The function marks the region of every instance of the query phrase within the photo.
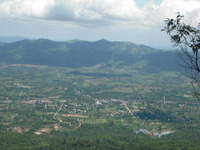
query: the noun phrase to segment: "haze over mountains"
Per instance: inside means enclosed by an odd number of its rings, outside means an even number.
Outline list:
[[[0,36],[0,43],[3,42],[9,43],[19,41],[25,39],[26,39],[26,38],[19,36]]]
[[[97,65],[104,67],[118,67],[131,66],[136,69],[140,69],[144,71],[152,72],[163,71],[174,71],[180,69],[179,65],[177,63],[177,57],[176,52],[172,51],[164,51],[156,49],[143,45],[137,45],[133,43],[129,42],[111,42],[103,39],[93,42],[77,40],[73,40],[65,42],[57,42],[45,39],[31,40],[23,40],[11,43],[1,43],[0,48],[0,62],[12,64],[30,64],[39,65],[73,67],[89,67]]]

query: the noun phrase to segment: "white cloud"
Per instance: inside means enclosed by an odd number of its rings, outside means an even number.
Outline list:
[[[158,23],[158,20],[174,15],[177,12],[186,13],[190,16],[194,14],[195,11],[197,15],[199,11],[200,1],[198,0],[164,0],[160,5],[156,5],[156,4],[152,2],[148,4],[142,8],[138,8],[134,0],[7,0],[0,3],[0,14],[2,15],[14,17],[27,17],[51,20],[81,22],[93,23],[93,24],[101,22],[108,23],[114,21],[131,21],[139,26],[139,25],[144,26],[151,26]]]
[[[200,0],[163,0],[163,2],[159,5],[154,4],[156,3],[150,3],[145,6],[142,8],[145,13],[146,26],[152,27],[156,27],[160,26],[164,24],[163,21],[167,18],[175,18],[177,13],[178,12],[179,12],[185,16],[185,21],[188,21],[188,23],[191,23],[191,21],[198,22],[200,22],[199,17],[200,19],[200,10],[199,8],[200,4]]]
[[[174,15],[174,13],[179,12],[182,14],[184,14],[186,18],[194,18],[194,19],[199,17],[199,14],[197,13],[198,14],[193,14],[194,12],[200,12],[200,8],[199,10],[200,5],[200,1],[198,0],[164,0],[161,4],[160,8],[165,11],[165,15],[170,16]],[[193,15],[191,16],[192,13]]]
[[[78,22],[78,23],[82,22],[95,25],[101,25],[107,23],[111,23],[114,21],[128,21],[133,23],[133,25],[142,28],[155,26],[161,22],[167,17],[174,17],[176,12],[180,12],[194,18],[194,12],[199,15],[200,0],[164,0],[160,5],[156,5],[153,1],[142,8],[138,8],[134,0],[7,0],[0,3],[0,14],[3,15],[13,17],[25,17],[42,19],[47,20],[70,21],[75,23]]]
[[[76,0],[9,0],[0,4],[0,13],[6,15],[14,17],[35,17],[45,19],[61,20],[66,21],[73,20],[80,21],[87,20],[85,21],[96,20],[110,20],[108,19],[115,20],[129,20],[135,18],[140,18],[143,14],[141,10],[138,9],[134,1],[132,0]]]
[[[0,13],[7,16],[15,17],[19,17],[23,16],[28,17],[42,17],[48,14],[48,9],[54,5],[54,1],[52,0],[18,0],[7,0],[9,1],[5,1],[0,4]]]
[[[138,43],[146,43],[149,45],[155,41],[156,45],[162,41],[165,42],[163,35],[160,31],[164,25],[164,20],[169,17],[170,18],[175,17],[177,12],[181,12],[189,23],[194,22],[200,22],[200,0],[164,0],[159,4],[154,3],[153,0],[142,7],[138,7],[135,2],[137,0],[5,0],[0,2],[0,14],[1,20],[0,24],[2,28],[0,29],[1,34],[12,34],[16,33],[17,35],[22,34],[23,36],[46,37],[61,39],[68,37],[68,39],[75,38],[79,38],[91,40],[94,39],[105,38],[117,40],[127,40],[132,39]],[[168,37],[164,38],[168,40]]]

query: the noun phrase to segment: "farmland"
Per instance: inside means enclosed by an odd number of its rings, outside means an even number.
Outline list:
[[[62,148],[68,143],[67,147],[80,149],[79,144],[87,140],[94,146],[105,148],[107,149],[110,145],[109,138],[115,136],[115,142],[126,141],[127,143],[120,144],[120,146],[125,146],[129,149],[128,141],[133,138],[138,144],[137,148],[141,147],[141,142],[147,138],[146,146],[150,147],[159,143],[158,141],[162,139],[166,136],[164,133],[171,135],[176,134],[171,137],[169,143],[176,136],[183,136],[185,128],[189,128],[185,132],[192,130],[199,131],[200,119],[200,102],[192,96],[192,90],[189,84],[189,80],[178,72],[163,72],[148,74],[129,68],[116,68],[112,67],[108,68],[99,66],[78,68],[55,67],[34,65],[16,64],[9,65],[1,64],[0,69],[0,81],[1,85],[0,90],[0,129],[2,134],[1,139],[7,139],[7,143],[3,142],[3,148],[7,147],[11,148],[12,138],[15,142],[19,137],[26,141],[25,137],[29,135],[30,141],[27,147],[37,149],[41,148],[55,149],[55,145],[47,144],[52,140],[58,140]],[[23,143],[19,139],[19,142],[16,146],[22,147]],[[67,140],[64,145],[60,143],[63,139]],[[30,144],[36,140],[39,145]],[[136,140],[142,135],[142,141]],[[155,141],[152,141],[152,137],[157,137]],[[87,138],[94,136],[92,141]],[[184,144],[179,138],[180,144]],[[166,147],[165,144],[160,147]],[[100,140],[99,144],[95,143]],[[164,143],[168,142],[164,139]],[[79,136],[85,138],[78,138]],[[172,144],[172,147],[176,146]]]
[[[191,124],[196,125],[200,121],[198,117],[200,103],[192,96],[190,87],[186,78],[181,74],[177,72],[162,72],[158,74],[153,74],[143,75],[138,72],[131,71],[130,69],[118,69],[106,68],[101,70],[97,67],[91,68],[79,68],[73,69],[69,68],[26,65],[1,65],[1,97],[1,118],[2,130],[16,130],[16,128],[20,128],[19,132],[26,131],[34,132],[45,126],[52,128],[46,132],[54,130],[68,130],[76,128],[86,123],[105,123],[112,120],[117,123],[124,124],[134,127],[141,124],[152,124],[152,129],[154,124],[161,124],[172,127],[174,122],[182,124]],[[56,116],[53,115],[61,108]]]

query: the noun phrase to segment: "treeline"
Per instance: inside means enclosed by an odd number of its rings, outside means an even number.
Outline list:
[[[181,150],[186,149],[195,150],[200,149],[199,137],[200,133],[200,127],[190,127],[184,128],[178,131],[173,134],[167,135],[160,138],[154,137],[140,133],[141,134],[135,134],[132,129],[125,126],[116,125],[111,122],[110,123],[101,125],[97,125],[85,124],[80,128],[74,131],[62,131],[57,132],[55,131],[50,134],[37,135],[26,133],[22,133],[6,132],[0,134],[0,149],[5,150],[41,150],[86,150],[84,149],[91,150],[134,150],[158,150],[162,149],[167,150]]]

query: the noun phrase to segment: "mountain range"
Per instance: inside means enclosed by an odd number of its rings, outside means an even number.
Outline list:
[[[97,65],[106,66],[120,67],[125,66],[130,66],[150,72],[161,71],[172,71],[179,70],[180,68],[176,61],[177,59],[177,55],[175,51],[165,51],[152,48],[148,46],[142,45],[137,45],[133,43],[129,42],[113,42],[103,39],[96,41],[92,42],[79,40],[73,40],[65,42],[57,42],[45,39],[31,40],[25,39],[20,41],[9,43],[0,43],[0,63],[19,64],[25,64],[44,65],[51,66],[74,67],[89,67]]]

